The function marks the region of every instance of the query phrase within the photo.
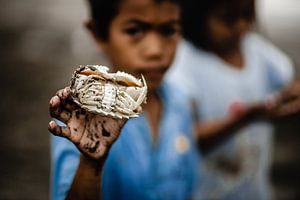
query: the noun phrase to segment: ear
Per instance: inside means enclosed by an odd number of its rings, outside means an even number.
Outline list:
[[[105,41],[97,35],[97,34],[94,21],[93,20],[89,20],[84,23],[84,24],[86,28],[95,40],[97,44],[101,47],[101,49],[105,51],[106,49],[106,41]]]

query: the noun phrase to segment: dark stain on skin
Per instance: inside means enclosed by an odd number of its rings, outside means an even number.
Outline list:
[[[92,141],[96,141],[94,139],[94,135],[97,134],[89,131],[88,130],[87,138],[88,138]]]
[[[98,140],[95,145],[94,146],[94,147],[89,148],[89,152],[92,153],[94,153],[97,149],[99,146],[100,142]]]
[[[102,135],[106,137],[109,137],[110,136],[110,132],[109,132],[105,129],[103,125],[102,126],[103,130],[102,131]]]
[[[95,141],[93,136],[95,135],[93,133],[90,137],[90,139],[94,142]]]
[[[51,116],[56,117],[58,117],[61,111],[61,108],[58,108],[54,110],[53,111],[51,114]]]
[[[86,114],[86,111],[85,110],[81,110],[81,114],[84,115]]]
[[[90,117],[87,115],[85,115],[85,119],[87,123],[90,121]]]
[[[98,139],[99,137],[98,133],[96,132],[94,132],[92,136],[92,141],[94,141]]]
[[[80,113],[81,114],[79,110],[78,109],[75,113],[77,119],[81,118],[80,117]]]

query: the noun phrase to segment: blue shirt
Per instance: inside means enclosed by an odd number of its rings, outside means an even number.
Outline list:
[[[146,114],[143,114],[137,118],[130,119],[123,128],[120,136],[111,149],[107,160],[105,164],[103,175],[103,199],[147,199],[151,200],[170,199],[174,200],[187,199],[192,197],[193,191],[197,182],[199,171],[198,155],[195,146],[191,115],[190,104],[183,94],[166,84],[164,84],[159,90],[163,103],[163,110],[159,130],[159,139],[156,141],[152,141],[151,131]],[[79,162],[79,156],[80,154],[74,145],[66,139],[53,136],[52,139],[52,199],[63,199],[70,186]]]
[[[222,60],[215,54],[196,48],[188,42],[184,41],[180,44],[178,53],[176,59],[167,76],[168,80],[173,82],[173,84],[180,88],[187,88],[190,95],[196,101],[201,122],[217,120],[229,115],[233,106],[237,103],[246,104],[264,100],[289,83],[293,77],[293,68],[290,59],[282,52],[269,42],[257,34],[251,32],[245,35],[242,41],[241,46],[242,51],[245,61],[243,68],[238,69]],[[232,137],[203,158],[202,162],[202,168],[201,185],[198,189],[200,197],[204,199],[270,199],[269,180],[269,169],[272,158],[272,128],[270,124],[262,123],[254,123],[238,131]]]

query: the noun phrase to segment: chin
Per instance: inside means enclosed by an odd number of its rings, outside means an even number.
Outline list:
[[[156,82],[152,81],[148,83],[147,82],[149,92],[153,92],[157,90],[160,86],[161,85],[161,81],[154,81]]]
[[[149,91],[151,90],[155,90],[161,85],[162,81],[162,77],[153,77],[145,76],[146,81]]]

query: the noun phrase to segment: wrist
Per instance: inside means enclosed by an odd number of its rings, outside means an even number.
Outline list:
[[[90,158],[82,154],[81,153],[80,160],[80,166],[86,169],[88,169],[92,171],[95,171],[96,175],[97,174],[102,171],[103,167],[105,163],[105,161],[107,157],[107,156],[102,157],[102,158],[97,160],[95,159]]]

